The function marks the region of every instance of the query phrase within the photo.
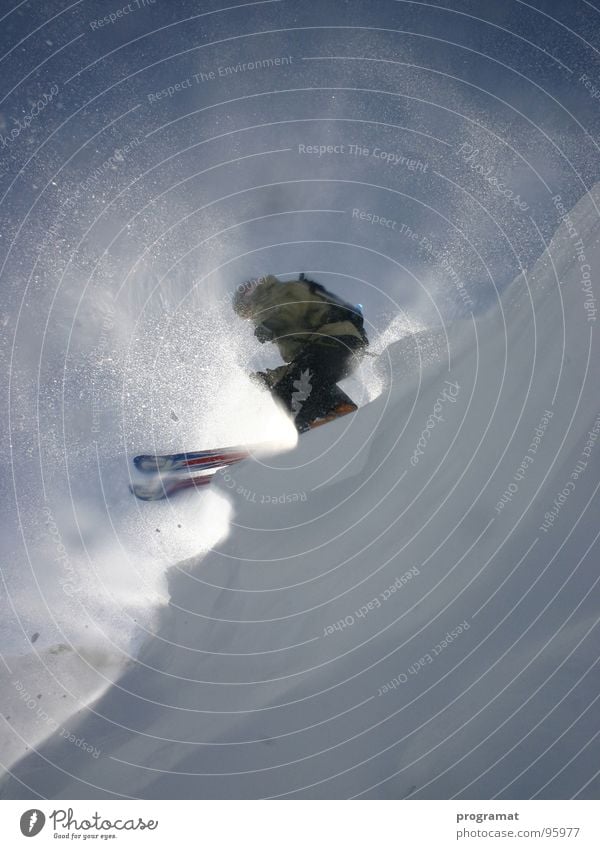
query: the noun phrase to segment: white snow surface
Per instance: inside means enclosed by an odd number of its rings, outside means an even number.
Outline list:
[[[534,267],[514,281],[484,316],[397,337],[352,385],[366,390],[359,412],[303,436],[295,447],[247,461],[217,476],[209,492],[188,493],[165,503],[141,504],[128,497],[123,463],[93,479],[94,492],[115,524],[98,587],[134,604],[135,589],[144,586],[139,633],[96,613],[90,593],[74,593],[57,624],[58,636],[35,624],[44,613],[35,610],[24,631],[41,633],[33,651],[14,648],[3,710],[13,705],[11,728],[21,739],[5,756],[11,766],[1,785],[2,798],[452,798],[597,798],[599,789],[596,703],[598,650],[597,497],[600,455],[593,429],[599,415],[596,330],[585,309],[580,266],[564,224]],[[571,215],[593,269],[600,265],[599,188],[581,200]],[[255,440],[264,416],[271,416],[271,436],[290,440],[290,430],[265,396],[258,396],[249,427]],[[93,629],[87,644],[59,638],[71,617]],[[247,424],[232,402],[220,432],[228,442]],[[45,721],[13,683],[20,677],[29,699],[52,706]],[[564,491],[554,523],[543,529],[544,516]],[[582,457],[587,463],[575,480],[572,475]],[[37,675],[38,693],[26,682]],[[511,484],[510,501],[498,506]]]

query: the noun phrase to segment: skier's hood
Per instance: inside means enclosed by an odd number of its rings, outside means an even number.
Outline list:
[[[274,286],[281,283],[274,275],[267,275],[245,282],[239,286],[233,299],[232,304],[234,311],[242,317],[246,318],[250,317],[255,308],[258,290],[260,290],[260,294],[267,294],[271,292]]]

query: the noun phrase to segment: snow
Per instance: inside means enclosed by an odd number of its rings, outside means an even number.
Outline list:
[[[364,389],[364,404],[356,414],[305,435],[294,448],[289,426],[259,392],[246,398],[247,422],[236,421],[233,403],[219,427],[232,437],[246,424],[253,439],[267,415],[271,436],[287,442],[288,450],[250,460],[218,475],[209,492],[184,494],[168,503],[141,505],[127,500],[122,463],[94,478],[94,490],[104,482],[105,517],[89,506],[89,521],[97,534],[98,606],[113,593],[114,629],[93,603],[93,592],[73,593],[71,615],[101,624],[84,649],[64,648],[72,658],[72,692],[60,714],[61,691],[51,669],[38,680],[58,730],[52,735],[33,709],[14,712],[22,696],[7,686],[19,749],[44,741],[18,760],[15,746],[7,754],[12,768],[0,787],[3,798],[44,796],[54,798],[525,798],[597,798],[600,789],[594,701],[597,655],[597,492],[600,467],[600,408],[594,371],[599,349],[581,286],[581,268],[565,223],[536,264],[511,284],[485,314],[439,327],[398,327],[378,343],[382,352],[349,387]],[[600,263],[599,187],[579,202],[571,215],[593,269]],[[138,632],[116,610],[134,609],[137,597],[144,626]],[[50,628],[40,638],[47,659],[56,639]],[[556,498],[561,506],[552,524],[542,529]],[[74,712],[78,693],[98,697]],[[28,651],[14,648],[14,657],[32,665]],[[32,613],[28,635],[45,612]],[[234,393],[247,391],[239,373]],[[122,672],[110,685],[113,661]]]

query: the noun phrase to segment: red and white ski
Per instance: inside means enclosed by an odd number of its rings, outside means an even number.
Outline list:
[[[131,483],[130,490],[138,499],[150,501],[164,499],[184,489],[200,487],[210,484],[217,470],[241,461],[251,456],[258,446],[233,446],[219,449],[163,455],[138,455],[133,460],[135,468],[143,474],[143,478]]]
[[[232,446],[208,450],[160,455],[139,455],[133,458],[134,468],[144,476],[130,485],[131,492],[142,500],[159,500],[169,497],[180,490],[203,486],[210,483],[218,470],[248,458],[261,451],[273,447],[266,443],[242,446]],[[307,429],[313,429],[355,411],[358,407],[339,389],[339,402],[328,414],[313,421]]]

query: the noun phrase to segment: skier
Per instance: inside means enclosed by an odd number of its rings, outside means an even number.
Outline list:
[[[253,374],[250,378],[268,388],[276,400],[292,414],[296,428],[301,432],[357,409],[356,405],[336,384],[354,370],[368,345],[368,339],[363,327],[362,307],[348,304],[319,284],[301,274],[298,280],[283,282],[271,274],[238,287],[233,303],[235,314],[254,323],[256,336],[261,343],[272,342],[277,346],[286,365]]]

